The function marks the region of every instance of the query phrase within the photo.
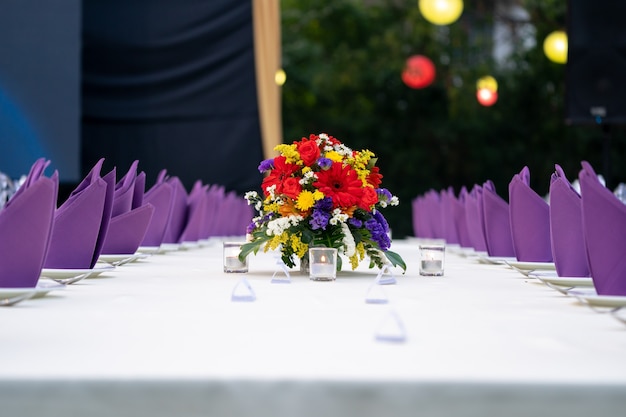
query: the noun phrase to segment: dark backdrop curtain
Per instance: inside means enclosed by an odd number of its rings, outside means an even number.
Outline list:
[[[82,168],[84,176],[99,158],[106,157],[105,168],[118,167],[118,171],[125,172],[133,160],[138,159],[140,169],[146,171],[149,186],[163,167],[181,179],[188,189],[195,180],[200,179],[207,183],[223,185],[239,192],[257,188],[261,178],[256,168],[262,157],[262,149],[256,93],[251,0],[86,0],[83,7]]]

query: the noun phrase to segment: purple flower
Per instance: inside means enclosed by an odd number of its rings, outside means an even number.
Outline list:
[[[373,213],[374,217],[383,228],[385,232],[385,233],[389,232],[389,227],[388,223],[383,215],[380,211],[376,210]]]
[[[323,210],[329,212],[332,210],[333,204],[332,199],[329,197],[325,197],[315,202],[314,207],[314,209]]]
[[[309,222],[313,230],[321,229],[325,229],[330,219],[330,213],[320,210],[314,209],[313,211],[311,220]]]
[[[331,160],[328,158],[322,157],[318,159],[317,163],[320,168],[324,170],[325,170],[329,169],[332,165],[332,160]]]
[[[263,160],[258,167],[259,172],[262,173],[266,172],[274,168],[273,162],[275,161],[272,159],[265,159],[267,160]]]
[[[312,216],[309,222],[313,230],[322,229],[324,230],[328,224],[331,216],[332,204],[332,199],[328,197],[323,197],[325,198],[319,200],[314,204]]]
[[[256,223],[254,222],[252,222],[247,226],[246,230],[246,234],[252,234],[256,227]]]
[[[385,188],[380,188],[376,190],[376,191],[379,197],[379,200],[382,201],[387,201],[391,200],[393,196],[392,195],[390,191]]]
[[[385,219],[380,215],[384,223],[380,223],[375,213],[373,217],[369,219],[365,222],[365,226],[371,235],[371,239],[378,245],[380,249],[384,251],[389,249],[391,242],[388,235],[385,226],[387,223]]]
[[[348,220],[348,223],[352,226],[356,228],[361,228],[363,224],[364,223],[360,220],[353,217]]]

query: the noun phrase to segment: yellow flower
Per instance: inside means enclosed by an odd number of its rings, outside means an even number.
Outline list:
[[[344,159],[343,158],[338,152],[334,151],[330,151],[325,154],[325,157],[333,161],[334,162],[340,162]]]
[[[299,236],[297,235],[291,235],[290,239],[291,247],[294,253],[300,258],[301,258],[305,255],[308,250],[308,245],[304,243],[301,241]]]
[[[315,201],[323,199],[325,196],[321,191],[317,190],[316,189],[313,193],[313,197]]]
[[[277,235],[272,237],[266,244],[264,248],[265,253],[266,252],[270,250],[274,250],[278,248],[281,244],[286,243],[289,239],[289,235],[287,232],[283,232],[281,235]]]
[[[298,196],[296,204],[296,208],[297,208],[303,211],[306,211],[313,207],[315,201],[315,197],[313,192],[307,190],[303,190]]]
[[[286,158],[285,163],[291,163],[299,165],[303,165],[303,161],[300,159],[300,155],[295,144],[287,145],[289,144],[280,144],[282,145],[277,145],[274,149],[282,154]]]

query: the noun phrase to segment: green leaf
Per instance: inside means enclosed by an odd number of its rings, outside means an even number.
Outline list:
[[[263,243],[265,241],[258,240],[253,242],[248,242],[242,245],[240,251],[240,252],[238,257],[241,262],[244,262],[246,257],[251,253],[252,253],[256,254]]]
[[[390,261],[393,266],[398,266],[402,268],[404,274],[406,271],[406,264],[400,255],[392,251],[387,250],[389,251],[384,252],[386,257]]]

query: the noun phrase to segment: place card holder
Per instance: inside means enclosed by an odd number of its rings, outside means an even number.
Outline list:
[[[392,285],[397,283],[397,282],[390,264],[385,264],[380,270],[374,282],[379,285]]]
[[[397,343],[403,343],[407,341],[407,333],[403,322],[399,316],[395,311],[390,310],[382,320],[375,332],[375,340],[380,342]]]
[[[238,302],[252,302],[256,301],[256,296],[255,292],[250,284],[245,277],[240,280],[237,283],[234,287],[231,294],[231,301]]]
[[[373,282],[368,288],[365,298],[365,302],[369,304],[387,304],[389,301],[387,296],[382,286],[376,282]]]
[[[291,284],[291,278],[290,273],[288,268],[284,262],[280,257],[277,257],[276,265],[278,265],[278,269],[274,272],[272,276],[271,283],[284,284]]]

